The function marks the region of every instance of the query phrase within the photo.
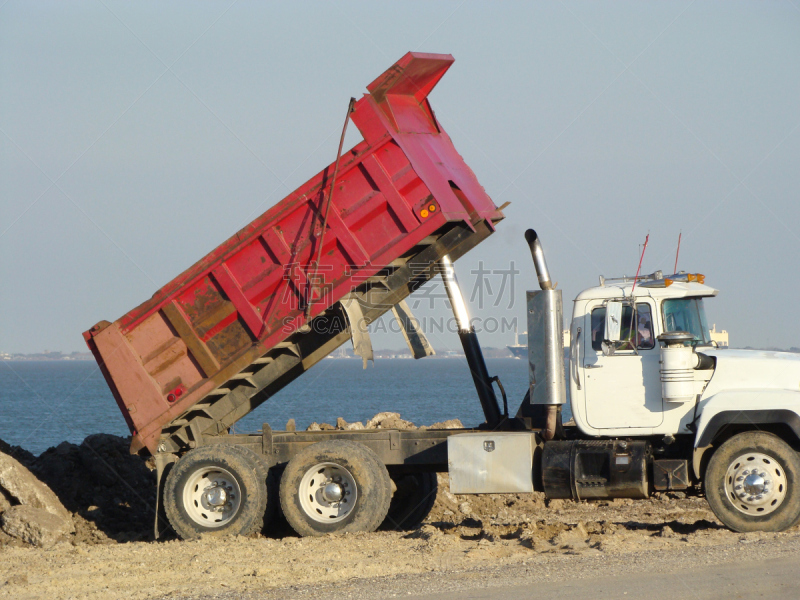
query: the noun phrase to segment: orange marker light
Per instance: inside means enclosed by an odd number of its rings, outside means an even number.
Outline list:
[[[696,275],[692,274],[688,274],[687,277],[687,281],[690,282],[694,281],[697,279]]]
[[[428,210],[431,212],[435,212],[436,210],[436,205],[432,204],[430,206],[429,204]]]
[[[664,280],[665,286],[666,287],[668,287],[673,284],[673,280],[667,278],[667,279]]]
[[[701,274],[697,274],[695,275],[698,283],[703,284],[704,284],[705,279],[705,275]]]
[[[420,211],[420,215],[423,219],[428,217],[429,213],[427,209],[423,209]]]

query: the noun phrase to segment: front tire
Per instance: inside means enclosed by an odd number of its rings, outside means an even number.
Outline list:
[[[391,498],[391,482],[386,468],[374,452],[362,444],[343,440],[333,440],[316,443],[302,450],[286,465],[280,484],[280,500],[284,516],[295,531],[302,536],[321,536],[329,533],[362,532],[374,532],[386,516]]]
[[[729,528],[739,532],[762,531],[782,531],[794,525],[800,517],[800,458],[795,450],[777,436],[770,433],[752,431],[735,435],[720,446],[711,457],[705,476],[705,486],[707,499],[716,516]]]
[[[195,539],[204,534],[216,536],[242,535],[247,536],[260,531],[263,527],[268,501],[266,468],[255,453],[243,447],[225,444],[216,444],[195,449],[183,456],[170,471],[165,483],[164,494],[164,508],[170,523],[178,536],[185,540]]]

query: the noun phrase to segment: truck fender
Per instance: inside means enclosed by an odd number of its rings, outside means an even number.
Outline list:
[[[755,426],[773,424],[786,424],[800,441],[800,415],[794,408],[762,408],[755,410],[747,410],[743,409],[714,411],[710,416],[704,411],[698,427],[693,454],[693,468],[695,476],[700,478],[703,464],[703,458],[707,451],[712,448],[712,443],[721,431],[728,425],[750,425]],[[789,397],[794,402],[800,403],[800,393],[787,390],[765,390],[770,396],[777,395],[772,392],[781,392]],[[759,393],[754,393],[750,399],[754,401],[758,400],[759,405],[764,406],[763,399]],[[714,397],[728,394],[724,392]]]

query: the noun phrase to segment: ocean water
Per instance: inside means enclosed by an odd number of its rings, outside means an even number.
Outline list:
[[[484,420],[467,365],[463,358],[423,360],[378,359],[364,371],[360,360],[324,360],[237,423],[234,431],[241,433],[259,430],[265,421],[275,429],[283,429],[290,418],[294,418],[299,429],[304,429],[313,421],[335,424],[338,416],[350,422],[365,421],[379,412],[392,411],[420,426],[458,417],[466,426],[475,426]],[[103,377],[94,361],[0,361],[0,439],[38,454],[63,441],[78,443],[92,433],[109,433],[126,436],[129,432]],[[489,373],[500,377],[508,395],[510,412],[514,414],[528,387],[527,361],[515,359],[486,359]]]

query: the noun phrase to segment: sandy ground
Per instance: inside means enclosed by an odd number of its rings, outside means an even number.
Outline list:
[[[270,533],[253,538],[213,539],[185,542],[173,538],[156,542],[114,541],[87,519],[82,520],[82,533],[47,550],[10,545],[0,546],[0,597],[27,598],[275,598],[312,596],[316,598],[385,597],[490,585],[494,583],[545,577],[569,568],[572,576],[612,570],[641,569],[723,562],[754,548],[761,559],[770,555],[800,555],[800,528],[777,534],[737,534],[721,527],[702,497],[668,493],[643,501],[621,500],[576,503],[568,501],[545,502],[541,494],[454,496],[447,491],[447,476],[440,476],[439,498],[429,518],[420,529],[410,532],[382,532],[319,538],[298,538],[279,522]]]

